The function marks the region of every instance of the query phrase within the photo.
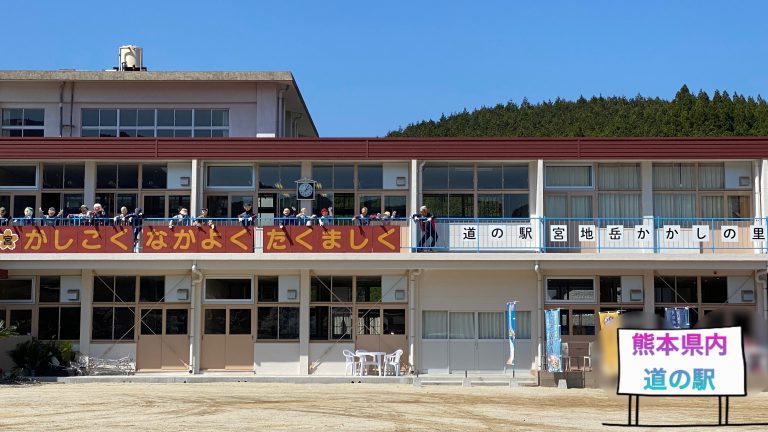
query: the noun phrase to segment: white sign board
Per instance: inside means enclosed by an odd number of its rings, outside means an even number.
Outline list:
[[[654,330],[632,329],[618,329],[619,374],[618,395],[668,396],[746,396],[746,384],[745,363],[741,327],[728,327],[711,329]]]

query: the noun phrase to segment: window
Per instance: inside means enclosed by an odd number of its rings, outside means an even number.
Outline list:
[[[206,279],[205,286],[205,295],[204,299],[207,301],[249,302],[253,299],[252,292],[251,279]]]
[[[663,276],[659,276],[654,278],[655,299],[656,303],[679,303],[683,304],[694,303],[698,303],[697,288],[697,277]]]
[[[422,312],[422,339],[448,339],[448,312],[442,311],[425,311]]]
[[[121,340],[132,341],[134,338],[134,326],[135,312],[133,307],[94,307],[92,319],[92,340]]]
[[[310,286],[310,302],[350,302],[352,299],[352,276],[316,276],[312,278]]]
[[[141,335],[162,335],[162,309],[141,309]]]
[[[321,306],[317,306],[309,308],[309,332],[310,340],[327,340],[330,338],[329,331],[329,307]]]
[[[226,334],[226,309],[206,309],[204,313],[204,334]]]
[[[593,178],[592,166],[568,166],[548,165],[545,169],[545,187],[550,188],[585,188],[590,189],[594,187]]]
[[[131,108],[109,109],[98,109],[88,108],[82,110],[82,123],[81,136],[86,137],[223,137],[229,136],[229,114],[227,109],[137,109]]]
[[[166,335],[184,335],[188,334],[188,316],[189,312],[188,309],[166,309]]]
[[[531,311],[516,311],[516,317],[515,321],[516,327],[515,331],[517,339],[531,339]]]
[[[358,189],[383,189],[383,167],[380,165],[358,165]]]
[[[298,339],[299,335],[299,307],[258,307],[257,339]]]
[[[594,279],[590,278],[547,278],[547,301],[556,302],[594,302],[595,298],[594,293]]]
[[[290,164],[261,164],[259,167],[259,188],[272,189],[295,189],[295,182],[301,178],[301,169],[300,165]]]
[[[473,165],[459,164],[428,164],[424,166],[422,185],[424,192],[423,202],[434,215],[441,217],[466,218],[482,217],[487,218],[529,218],[528,195],[528,165],[480,164]]]
[[[80,336],[80,307],[40,307],[38,311],[38,339],[45,340],[79,340]]]
[[[32,309],[11,309],[9,315],[9,327],[15,327],[16,334],[21,335],[32,335]]]
[[[360,309],[358,312],[358,335],[377,335],[381,334],[381,317],[379,309]]]
[[[84,164],[50,164],[46,163],[43,167],[43,189],[82,189],[84,186]]]
[[[572,310],[573,331],[573,335],[588,335],[592,336],[595,335],[595,315],[594,310]]]
[[[382,318],[383,334],[388,335],[405,335],[405,309],[384,309],[382,312],[383,320]]]
[[[653,186],[654,190],[690,190],[695,189],[695,163],[653,163]]]
[[[251,325],[251,309],[233,309],[229,309],[229,334],[233,335],[240,334],[252,334]]]
[[[165,298],[165,276],[140,276],[139,283],[139,302],[163,302]]]
[[[142,188],[147,189],[167,189],[167,165],[163,164],[144,164],[142,167]]]
[[[0,188],[33,188],[37,187],[37,165],[0,165]]]
[[[449,339],[475,339],[475,317],[473,312],[449,312]]]
[[[354,189],[354,165],[348,164],[314,164],[312,169],[313,175],[313,179],[317,181],[317,190],[342,189]]]
[[[701,289],[702,303],[718,303],[720,304],[728,302],[728,290],[727,277],[701,277]],[[740,301],[740,298],[735,300]]]
[[[41,276],[39,279],[39,303],[58,303],[60,300],[60,276]]]
[[[357,276],[356,295],[356,302],[380,302],[382,299],[382,280],[381,276]]]
[[[352,311],[347,308],[331,307],[331,317],[332,321],[331,326],[331,338],[334,340],[347,339],[351,339],[352,323]]]
[[[207,166],[207,187],[253,187],[254,183],[254,170],[252,166]]]
[[[478,312],[478,339],[503,339],[507,338],[506,321],[504,312]]]
[[[96,173],[97,189],[138,189],[138,164],[98,164]]]
[[[94,293],[93,302],[135,302],[135,296],[136,276],[96,276],[94,279]]]
[[[600,286],[600,303],[614,303],[621,302],[621,276],[602,276],[599,278]]]
[[[24,108],[11,108],[9,109],[2,109],[2,121],[0,124],[0,136],[7,137],[44,137],[44,109]]]
[[[32,278],[12,278],[10,279],[0,279],[0,301],[4,302],[23,303],[34,302],[34,295],[33,282]]]
[[[258,276],[258,302],[277,302],[279,297],[279,276]]]

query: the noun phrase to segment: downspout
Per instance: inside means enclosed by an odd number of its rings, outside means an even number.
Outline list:
[[[541,386],[541,373],[543,369],[542,352],[543,341],[541,320],[543,315],[543,307],[542,303],[543,291],[543,279],[538,259],[534,261],[534,270],[537,276],[537,315],[536,319],[537,337],[538,341],[537,346],[537,355],[539,360],[538,364],[537,385]]]
[[[75,82],[73,80],[70,85],[70,110],[69,115],[70,113],[69,126],[69,136],[72,137],[74,128],[73,121],[74,99],[75,86]]]
[[[201,295],[200,291],[202,286],[203,274],[199,269],[195,260],[192,261],[191,272],[193,276],[192,281],[192,297],[190,303],[190,314],[192,318],[192,324],[190,327],[190,351],[189,374],[200,373],[200,346],[201,342],[200,333],[200,305]]]
[[[285,88],[278,91],[277,115],[276,122],[277,128],[275,136],[278,137],[284,137],[284,93],[291,87],[286,84]]]
[[[412,367],[414,372],[417,373],[417,367],[416,365],[417,357],[415,353],[416,349],[416,297],[416,278],[422,274],[423,269],[409,270],[409,285],[408,289],[409,293],[409,332],[408,336],[409,340],[409,358],[408,360]]]
[[[755,285],[755,289],[760,290],[761,294],[756,298],[761,299],[761,304],[758,305],[759,311],[759,315],[764,319],[768,319],[768,298],[765,296],[768,295],[768,269],[756,271],[754,277]]]
[[[292,119],[292,136],[294,137],[298,137],[297,126],[298,121],[303,117],[303,114],[299,113],[298,112],[297,117],[296,117]]]
[[[59,99],[59,137],[63,137],[63,106],[64,90],[66,82],[62,81],[59,87],[60,94]]]

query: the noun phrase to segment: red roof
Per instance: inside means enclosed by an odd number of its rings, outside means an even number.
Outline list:
[[[615,159],[640,160],[753,159],[768,158],[768,137],[709,137],[703,138],[213,138],[0,138],[0,159],[23,160],[49,160],[56,159],[79,160],[195,160],[301,160],[305,159],[320,160],[527,160],[537,159],[554,160],[608,160]]]

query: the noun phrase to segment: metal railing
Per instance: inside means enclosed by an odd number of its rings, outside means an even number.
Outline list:
[[[99,218],[77,217],[47,218],[0,218],[0,233],[3,227],[55,227],[122,226],[134,229],[145,227],[254,227],[254,252],[263,252],[262,233],[273,227],[401,227],[400,252],[420,253],[425,252],[487,253],[500,252],[563,253],[768,253],[768,220],[760,218],[546,218],[437,218],[430,220],[413,218],[361,219],[349,217],[318,218],[272,217],[254,217],[243,218]],[[140,252],[143,246],[138,238],[134,250]]]

